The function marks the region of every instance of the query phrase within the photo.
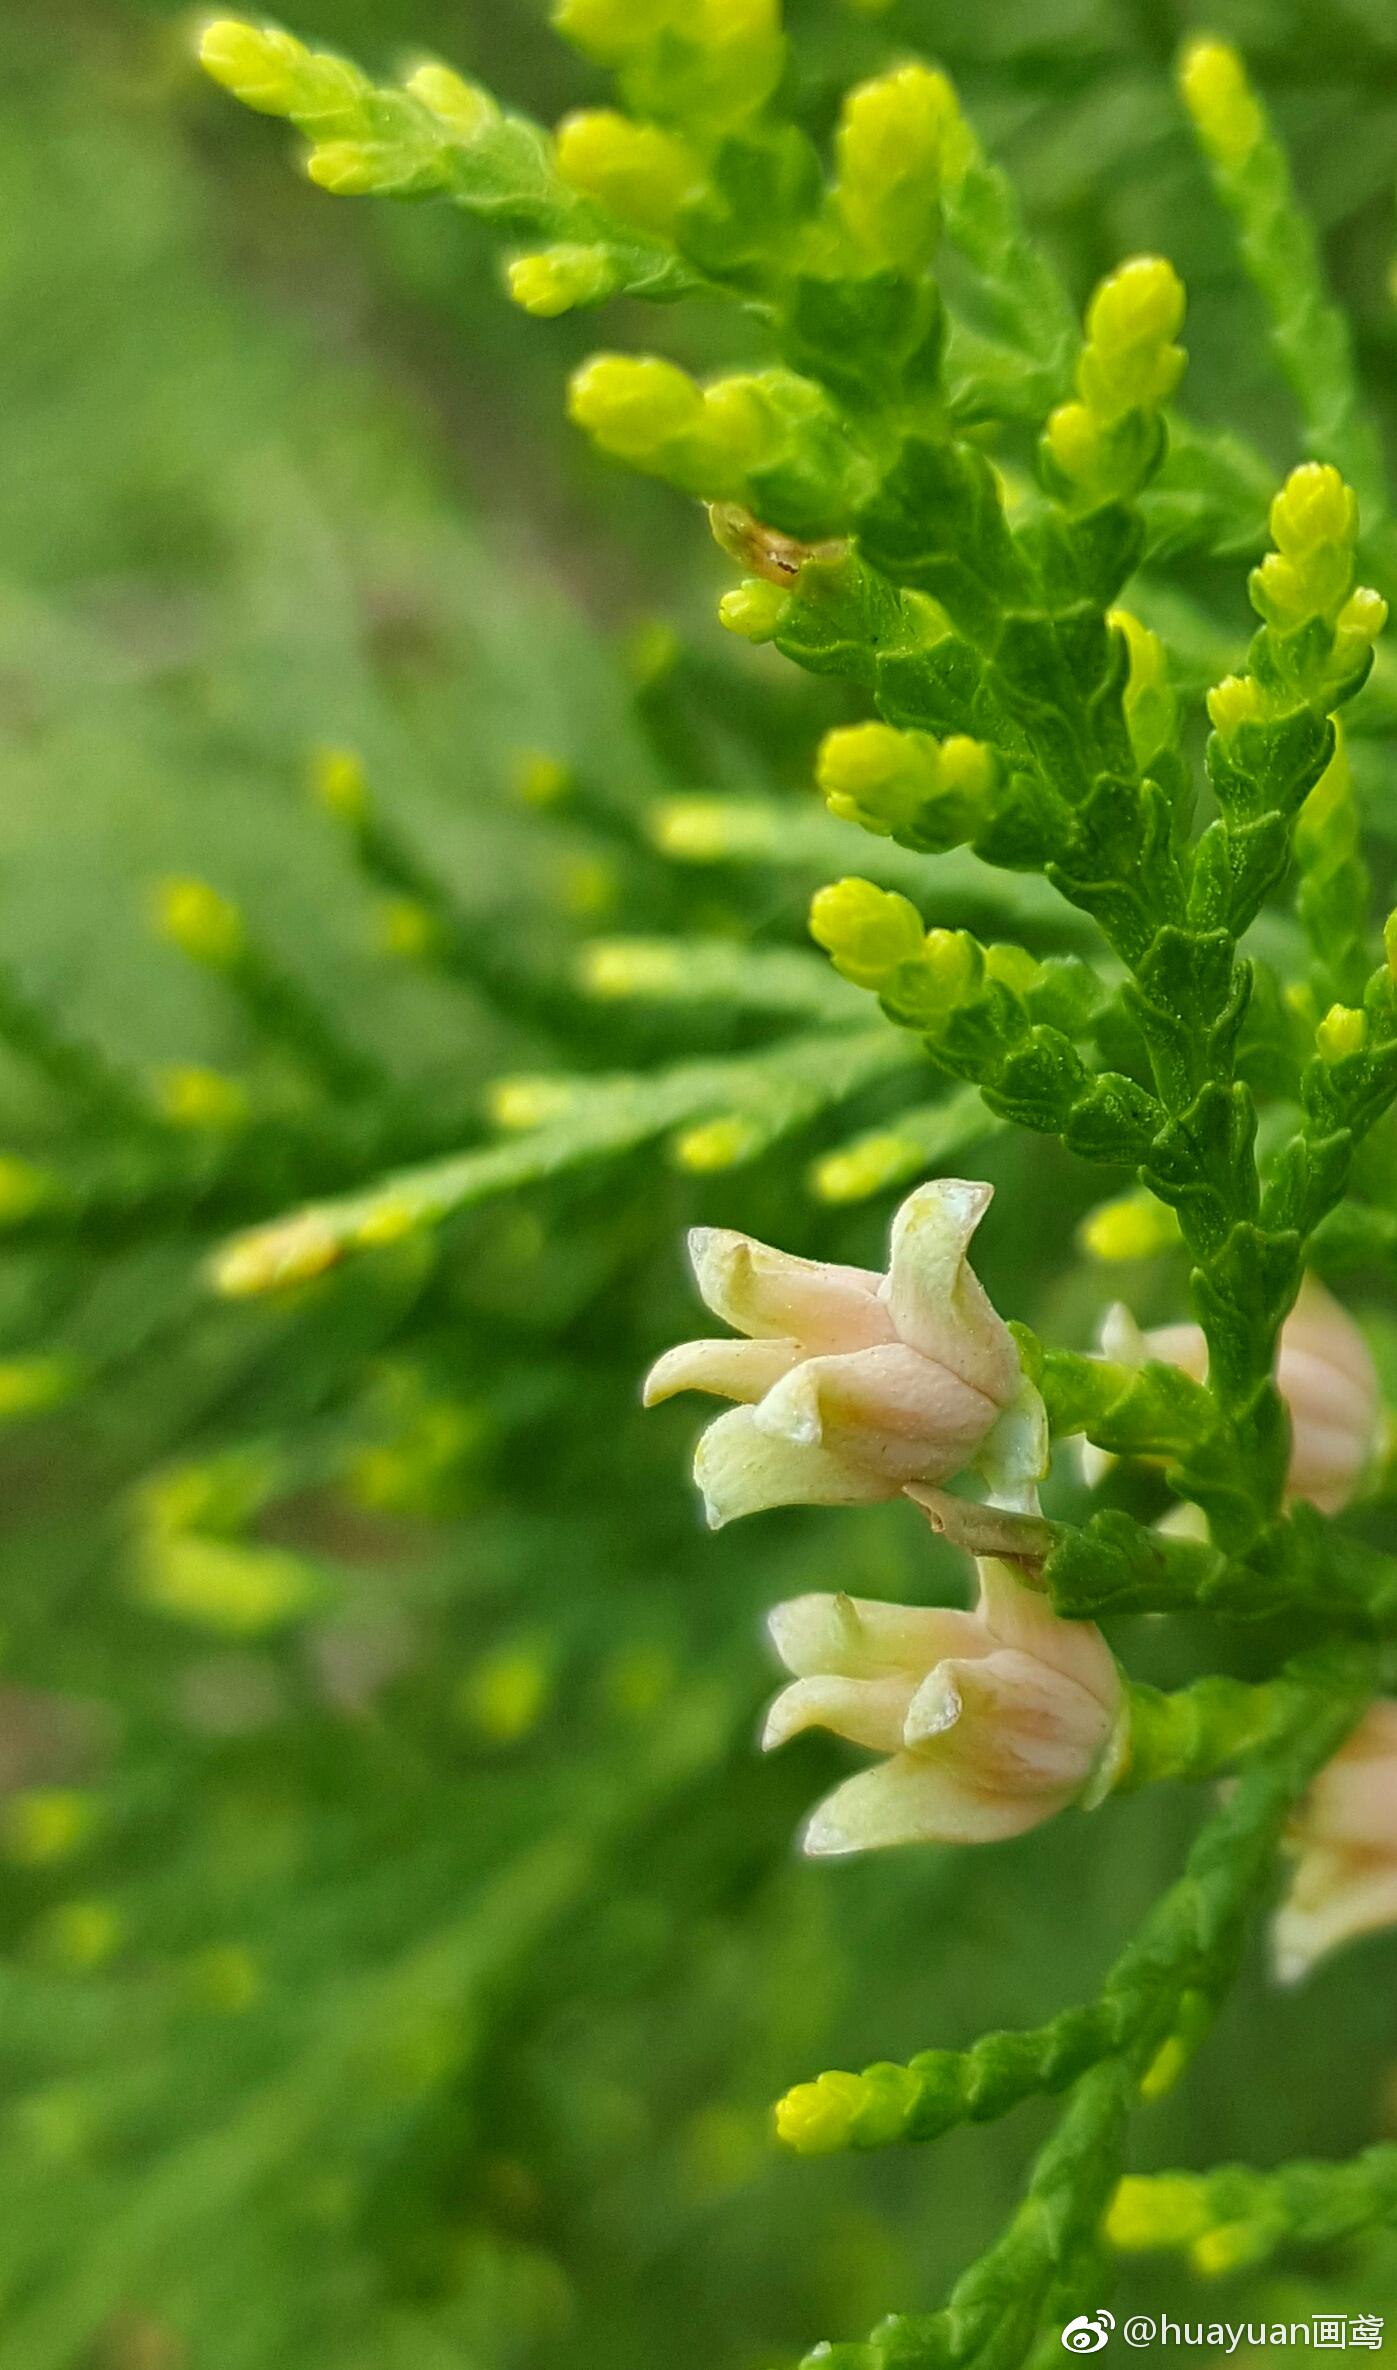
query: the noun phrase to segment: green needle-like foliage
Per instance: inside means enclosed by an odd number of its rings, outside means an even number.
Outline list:
[[[51,376],[18,365],[66,320],[0,202],[0,375],[14,419],[13,582],[0,587],[0,738],[28,813],[95,779],[115,818],[67,939],[130,939],[128,999],[47,946],[1,879],[0,1429],[13,1511],[3,1632],[14,1770],[0,1770],[3,2370],[815,2370],[1040,2370],[1146,2253],[1326,2299],[1332,2261],[1372,2268],[1354,2309],[1397,2305],[1397,2185],[1358,1975],[1343,2019],[1268,1995],[1248,1953],[1269,1912],[1282,1972],[1397,1916],[1397,1557],[1390,1535],[1397,985],[1389,772],[1397,697],[1384,631],[1397,576],[1378,401],[1393,388],[1382,292],[1351,326],[1262,87],[1303,127],[1319,34],[1286,5],[1254,63],[1208,33],[1168,69],[1107,11],[1007,10],[988,35],[931,0],[557,0],[552,62],[519,10],[477,11],[486,81],[431,55],[407,1],[354,15],[393,65],[357,64],[314,29],[216,18],[194,36],[213,84],[293,132],[312,191],[280,192],[258,140],[197,81],[182,20],[36,132],[24,78],[0,107],[37,186],[56,155],[49,236],[114,351],[110,378],[61,429],[76,454],[113,418],[123,495],[99,523],[53,464]],[[688,1218],[706,1296],[740,1310],[744,1234],[867,1267],[896,1195],[988,1169],[984,1310],[959,1265],[944,1294],[979,1354],[996,1308],[1015,1390],[947,1362],[936,1386],[987,1411],[977,1459],[815,1495],[859,1511],[768,1517],[755,1545],[702,1539],[678,1490],[675,1419],[638,1414],[639,1374],[685,1324],[672,1238]],[[818,1745],[758,1771],[759,1613],[822,1620],[854,1673],[791,1661],[793,1690],[902,1684],[888,1600],[950,1623],[962,1547],[1020,1595],[1015,1636],[979,1635],[897,1762],[924,1769],[997,1669],[1058,1640],[1020,1755],[991,1765],[991,1809],[1048,1758],[1054,1687],[1110,1697],[1060,1830],[903,1854],[893,1874],[789,1863]],[[453,518],[447,454],[499,368],[540,551]],[[1365,130],[1349,276],[1372,274],[1378,134],[1397,54],[1372,10],[1332,70]],[[779,1387],[862,1354],[765,1315],[703,1356],[780,1366]],[[1246,2116],[1306,2024],[1346,2158],[1294,2115]],[[1176,205],[1190,268],[1234,227],[1245,341],[1162,252]],[[876,1411],[827,1409],[815,1378],[788,1447],[887,1454]],[[569,603],[615,570],[659,609],[617,656]],[[856,2157],[1013,2117],[947,2144],[993,2152],[984,2189],[909,2151],[858,2190]],[[173,124],[161,191],[92,128],[105,106]],[[898,1303],[897,1236],[870,1356],[935,1363]],[[103,298],[124,246],[149,256],[126,330]],[[179,194],[226,176],[223,258]],[[1241,2081],[1185,2079],[1224,2016]],[[722,580],[716,619],[696,625],[679,589],[687,563]],[[345,290],[363,349],[347,371],[323,328]],[[320,197],[387,197],[376,244]],[[488,249],[512,310],[493,322],[469,263]],[[1346,1786],[1362,1793],[1364,1837],[1333,1841]],[[125,515],[157,552],[137,601]],[[977,2209],[993,2186],[1017,2196],[995,2236]],[[1393,1935],[1352,1964],[1385,1982]],[[514,67],[558,123],[513,103]],[[600,489],[596,550],[574,523]]]

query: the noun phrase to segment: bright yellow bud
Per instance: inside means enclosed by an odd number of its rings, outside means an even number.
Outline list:
[[[408,92],[458,138],[470,140],[489,124],[499,121],[499,109],[489,94],[445,66],[430,61],[418,68],[409,78],[406,85]]]
[[[1368,1030],[1366,1014],[1362,1010],[1334,1003],[1320,1022],[1316,1031],[1316,1044],[1320,1057],[1327,1062],[1335,1062],[1360,1051],[1366,1042]]]
[[[1213,728],[1226,740],[1241,726],[1264,719],[1267,711],[1260,686],[1250,677],[1229,676],[1207,693],[1206,705]]]
[[[718,620],[725,630],[754,644],[769,642],[778,632],[790,598],[790,590],[759,577],[747,579],[721,596],[718,607]]]
[[[557,130],[557,165],[564,180],[630,224],[662,236],[670,235],[682,204],[701,184],[701,168],[692,151],[680,140],[652,124],[641,124],[613,110],[589,110],[566,117]]]
[[[1087,342],[1079,362],[1077,377],[1079,394],[1097,420],[1109,424],[1130,410],[1156,411],[1174,391],[1185,367],[1185,355],[1172,341],[1183,323],[1185,291],[1171,264],[1162,258],[1143,256],[1130,259],[1099,285],[1088,307],[1086,319]]]
[[[1249,86],[1239,54],[1226,43],[1204,38],[1191,43],[1182,54],[1178,76],[1180,92],[1205,150],[1219,165],[1234,165],[1243,162],[1264,136],[1264,118]]]
[[[826,2072],[814,2082],[797,2085],[779,2101],[774,2112],[778,2140],[798,2154],[811,2156],[838,2152],[848,2146],[857,2116],[864,2103],[865,2089],[860,2077],[852,2073]]]
[[[224,19],[207,24],[201,36],[198,53],[200,65],[210,77],[252,110],[287,117],[294,112],[308,55],[305,46],[290,35],[272,27],[260,27],[242,20]]]
[[[1206,2227],[1207,2213],[1203,2184],[1186,2176],[1127,2176],[1119,2182],[1106,2217],[1105,2234],[1110,2244],[1122,2251],[1140,2251],[1189,2243]]]
[[[922,953],[924,937],[922,918],[907,898],[858,878],[848,878],[819,890],[812,901],[809,920],[811,936],[831,954],[836,970],[857,985],[877,989],[901,963],[917,958]]]
[[[1354,544],[1358,529],[1358,500],[1337,469],[1326,463],[1307,462],[1294,469],[1272,502],[1269,517],[1271,536],[1278,550],[1291,558],[1303,558],[1325,544]]]
[[[174,1065],[157,1072],[154,1091],[162,1116],[173,1126],[194,1130],[220,1131],[243,1125],[251,1113],[247,1091],[239,1081],[201,1065]]]
[[[602,354],[585,363],[570,381],[568,415],[611,455],[644,465],[666,444],[695,430],[703,418],[702,392],[681,368],[661,359]]]
[[[956,179],[964,170],[971,146],[951,87],[944,75],[916,63],[856,87],[847,95],[836,140],[838,168],[837,201],[852,233],[877,261],[913,275],[924,269],[934,253],[939,227],[940,196],[943,179]]]
[[[563,244],[515,259],[508,267],[507,283],[511,299],[534,318],[551,318],[603,301],[615,288],[615,271],[604,249],[595,245]]]

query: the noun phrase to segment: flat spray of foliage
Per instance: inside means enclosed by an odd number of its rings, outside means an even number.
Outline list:
[[[567,1068],[497,1090],[503,1139],[459,1150],[460,1114],[412,1112],[225,899],[198,880],[165,885],[162,929],[222,983],[323,1098],[314,1127],[260,1118],[213,1072],[180,1073],[158,1111],[0,979],[4,1032],[126,1148],[96,1183],[16,1159],[0,1175],[11,1226],[52,1234],[194,1206],[237,1227],[211,1263],[212,1286],[233,1301],[304,1287],[346,1263],[412,1245],[469,1207],[665,1140],[693,1173],[742,1167],[878,1085],[880,1122],[824,1154],[812,1179],[822,1199],[850,1202],[948,1167],[1005,1126],[1051,1137],[1111,1174],[1088,1243],[1104,1259],[1184,1248],[1208,1377],[1019,1342],[1055,1434],[1157,1465],[1195,1522],[1161,1531],[1118,1507],[1033,1528],[1024,1550],[1061,1615],[1184,1614],[1290,1626],[1305,1650],[1256,1684],[1212,1675],[1171,1696],[1133,1688],[1119,1783],[1236,1775],[1178,1875],[1090,2000],[1030,2029],[798,2085],[777,2110],[780,2137],[805,2154],[923,2140],[1047,2092],[1066,2102],[1008,2225],[937,2310],[813,2352],[836,2370],[1002,2369],[1055,2355],[1062,2325],[1106,2299],[1113,2249],[1179,2244],[1214,2271],[1390,2221],[1397,2192],[1389,2159],[1120,2183],[1132,2113],[1180,2075],[1226,1994],[1297,1804],[1377,1696],[1397,1689],[1397,1562],[1286,1488],[1292,1431],[1275,1375],[1278,1342],[1307,1270],[1356,1271],[1392,1250],[1375,1154],[1397,1093],[1397,934],[1376,929],[1341,718],[1368,684],[1397,554],[1347,341],[1262,109],[1231,50],[1200,42],[1181,61],[1180,90],[1266,308],[1306,441],[1283,484],[1244,437],[1191,425],[1183,406],[1185,289],[1162,257],[1125,259],[1077,314],[943,74],[912,58],[847,92],[827,156],[782,106],[789,61],[775,0],[560,0],[557,29],[617,80],[618,105],[571,115],[551,134],[438,63],[386,84],[271,27],[221,20],[203,34],[202,64],[236,99],[295,126],[319,189],[453,203],[506,241],[509,296],[541,320],[620,298],[729,305],[758,360],[703,384],[663,356],[601,351],[572,376],[569,415],[600,451],[700,502],[736,571],[721,625],[854,692],[859,713],[825,735],[816,770],[828,816],[756,797],[675,797],[648,818],[649,854],[670,865],[850,867],[813,899],[811,934],[830,959],[697,933],[596,940],[584,958],[586,1000],[742,1013],[756,1045],[621,1075]],[[316,780],[404,952],[585,1038],[588,1004],[461,915],[448,887],[382,816],[351,753],[325,753]],[[294,1615],[315,1575],[302,1559],[239,1535],[269,1481],[255,1469],[146,1497],[140,1515],[147,1593],[173,1607],[214,1602],[233,1626]],[[1254,551],[1251,646],[1202,699],[1188,633],[1176,669],[1163,622],[1194,614],[1167,572]],[[543,765],[526,787],[543,806],[563,789]],[[987,941],[960,922],[989,913],[1008,934]],[[636,835],[596,791],[600,828]],[[62,1392],[72,1378],[34,1370],[34,1392]]]

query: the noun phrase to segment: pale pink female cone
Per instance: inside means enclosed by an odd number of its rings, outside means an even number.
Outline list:
[[[1288,1499],[1305,1499],[1325,1513],[1336,1513],[1353,1500],[1375,1458],[1381,1437],[1382,1413],[1379,1379],[1361,1332],[1340,1304],[1312,1277],[1307,1277],[1281,1333],[1275,1371],[1276,1384],[1290,1414],[1292,1441],[1286,1489]],[[1103,1354],[1125,1365],[1155,1360],[1175,1366],[1201,1383],[1207,1376],[1207,1348],[1201,1328],[1188,1322],[1142,1332],[1127,1309],[1119,1304],[1109,1311],[1100,1335]],[[1112,1460],[1088,1446],[1083,1453],[1083,1471],[1092,1483]]]
[[[1283,1980],[1300,1979],[1324,1954],[1361,1935],[1397,1924],[1397,1701],[1375,1703],[1338,1755],[1321,1773],[1298,1811],[1289,1840],[1297,1861],[1287,1897],[1273,1924],[1273,1948],[1277,1971]]]
[[[643,1387],[646,1405],[691,1388],[740,1402],[706,1429],[697,1448],[695,1471],[713,1528],[739,1515],[787,1503],[856,1504],[895,1498],[910,1484],[942,1482],[973,1465],[997,1490],[1020,1493],[1046,1466],[1047,1440],[1041,1400],[1024,1375],[1013,1336],[989,1303],[967,1260],[967,1246],[993,1195],[990,1185],[946,1178],[917,1188],[894,1217],[888,1273],[799,1258],[724,1229],[695,1229],[688,1250],[705,1304],[744,1336],[684,1343],[660,1358]]]
[[[828,1856],[911,1842],[976,1843],[1010,1838],[1043,1823],[1082,1795],[1109,1759],[1122,1711],[1123,1689],[1118,1665],[1094,1625],[1064,1620],[1003,1561],[980,1561],[980,1597],[975,1611],[909,1607],[828,1595],[808,1595],[778,1607],[769,1619],[773,1642],[794,1679],[773,1704],[762,1741],[768,1749],[815,1725],[884,1756],[875,1767],[846,1780],[815,1810],[803,1837],[806,1852]]]

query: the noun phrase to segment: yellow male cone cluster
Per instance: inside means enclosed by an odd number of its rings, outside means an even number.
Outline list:
[[[1085,492],[1111,492],[1121,471],[1138,483],[1139,457],[1131,457],[1128,466],[1115,451],[1111,431],[1135,412],[1152,419],[1177,388],[1187,357],[1174,341],[1184,319],[1185,291],[1171,264],[1159,257],[1143,256],[1129,260],[1099,285],[1086,311],[1086,339],[1076,371],[1078,400],[1058,407],[1049,419],[1046,440],[1051,459],[1063,476]]]
[[[972,151],[971,139],[946,76],[914,62],[854,88],[846,97],[836,138],[838,207],[853,238],[876,262],[912,276],[926,268],[936,249],[943,184],[959,180]]]
[[[1359,519],[1356,496],[1333,465],[1308,461],[1292,472],[1272,502],[1269,522],[1275,548],[1251,574],[1248,590],[1254,608],[1274,632],[1291,635],[1320,620],[1333,635],[1328,658],[1310,661],[1292,689],[1273,691],[1253,677],[1227,677],[1209,692],[1207,703],[1212,726],[1225,738],[1244,725],[1295,705],[1297,696],[1325,697],[1335,671],[1341,677],[1366,663],[1367,652],[1387,621],[1387,604],[1374,589],[1353,584]]]
[[[649,233],[668,237],[684,200],[701,185],[700,163],[684,142],[654,124],[641,124],[614,110],[587,110],[566,117],[556,131],[556,161],[561,177],[580,193],[597,201],[621,219]]]
[[[810,934],[830,955],[839,974],[859,986],[876,990],[902,962],[915,959],[922,954],[926,935],[920,914],[907,898],[861,879],[847,878],[818,890],[812,902],[809,919]]]
[[[817,783],[832,814],[882,836],[892,835],[944,849],[972,837],[985,818],[998,770],[992,751],[967,736],[957,735],[939,743],[925,732],[898,730],[874,720],[827,733],[817,757]]]
[[[1249,589],[1254,606],[1269,624],[1283,631],[1301,625],[1317,615],[1335,623],[1346,603],[1352,583],[1358,527],[1358,499],[1334,466],[1309,461],[1292,472],[1270,506],[1269,523],[1274,547],[1250,578]]]

